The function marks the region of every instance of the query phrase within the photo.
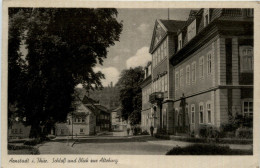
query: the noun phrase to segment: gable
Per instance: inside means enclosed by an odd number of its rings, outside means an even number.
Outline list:
[[[153,30],[153,35],[151,43],[150,50],[149,49],[150,53],[151,53],[151,52],[157,45],[166,34],[166,32],[165,27],[161,27],[163,26],[157,22],[159,21],[156,21],[155,23],[154,32]]]
[[[91,111],[85,107],[84,104],[80,103],[81,104],[78,104],[76,108],[76,112],[85,112],[86,113]]]

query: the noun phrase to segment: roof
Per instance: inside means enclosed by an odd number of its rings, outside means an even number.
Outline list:
[[[73,116],[82,117],[84,117],[88,115],[87,113],[83,112],[73,112]],[[71,115],[71,114],[70,113],[70,115]]]
[[[121,114],[122,107],[121,106],[111,111],[116,112],[117,112],[117,115],[121,116],[122,112]]]
[[[168,32],[177,32],[178,30],[179,29],[184,26],[184,25],[186,21],[174,20],[164,20],[160,19],[160,22],[164,25]]]
[[[96,108],[102,111],[109,113],[108,109],[105,107],[101,105],[94,105]]]
[[[86,96],[84,96],[83,101],[82,99],[83,104],[95,104],[99,102]]]

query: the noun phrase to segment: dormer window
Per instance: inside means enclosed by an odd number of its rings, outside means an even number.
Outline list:
[[[182,39],[182,34],[181,32],[178,36],[178,50],[180,50],[181,49],[183,44]]]
[[[204,11],[204,15],[203,13],[204,17],[204,27],[206,27],[209,23],[209,8],[205,8]]]
[[[190,41],[195,35],[196,37],[196,18],[188,27],[188,41]]]

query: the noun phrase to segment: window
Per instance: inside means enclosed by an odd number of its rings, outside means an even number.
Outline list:
[[[195,122],[195,105],[193,103],[191,106],[191,123],[194,124]]]
[[[20,129],[20,134],[24,133],[23,132],[21,128]]]
[[[81,120],[82,119],[78,118],[78,122],[81,122]]]
[[[164,56],[167,57],[167,39],[165,39],[164,44]]]
[[[204,56],[200,57],[199,62],[199,74],[200,78],[203,78],[204,76],[204,57],[202,57]]]
[[[182,34],[181,32],[178,36],[178,49],[179,51],[182,47]]]
[[[161,56],[160,52],[160,48],[158,46],[157,51],[157,66],[160,61],[160,56],[161,58],[160,54]]]
[[[175,86],[177,90],[179,87],[179,72],[176,72],[175,75]]]
[[[254,12],[253,9],[246,9],[246,15],[249,17],[253,17],[254,16]]]
[[[164,77],[165,89],[163,90],[168,91],[168,81],[167,77],[169,76],[165,75]]]
[[[161,84],[161,78],[160,78],[156,81],[158,81],[158,91],[160,92],[162,87]]]
[[[251,101],[244,101],[243,104],[243,112],[244,116],[249,117],[249,116],[253,116],[253,102]]]
[[[188,31],[187,29],[188,33],[188,41],[190,41],[196,34],[196,18],[188,27]]]
[[[240,58],[241,72],[252,72],[253,70],[253,47],[251,46],[240,46],[239,48],[240,54]]]
[[[83,133],[84,131],[84,129],[82,128],[80,128],[80,133]]]
[[[181,69],[180,72],[180,88],[183,87],[184,83],[183,76],[183,69]]]
[[[207,74],[210,75],[212,71],[212,58],[211,53],[208,53],[207,58]]]
[[[165,86],[164,81],[165,83],[164,79],[165,77],[164,75],[161,79],[161,82],[162,92],[166,91],[165,90]]]
[[[204,27],[206,27],[209,23],[209,8],[205,8],[204,11],[204,15],[203,13],[204,17]]]
[[[190,66],[188,66],[190,65],[186,66],[186,84],[189,85],[190,83]]]
[[[203,104],[200,104],[199,109],[199,123],[203,123],[203,118],[204,120],[203,115],[204,109],[203,108]]]
[[[162,61],[164,57],[164,52],[163,48],[164,50],[163,46],[163,42],[160,47],[160,53],[161,57],[160,61]]]
[[[192,72],[192,83],[195,83],[196,81],[196,62],[194,62],[193,61],[191,70]]]
[[[209,103],[207,103],[207,118],[208,116],[207,120],[208,118],[208,123],[211,123],[212,121],[211,116],[212,118],[211,113],[211,104]]]

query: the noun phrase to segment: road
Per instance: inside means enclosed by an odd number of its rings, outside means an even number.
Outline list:
[[[85,154],[110,155],[108,154],[115,155],[165,155],[167,151],[177,146],[182,147],[188,146],[193,143],[188,142],[169,140],[165,140],[157,139],[153,137],[147,135],[137,136],[127,136],[123,133],[114,132],[107,135],[94,136],[82,137],[77,137],[77,141],[73,140],[67,140],[67,137],[58,137],[54,140],[44,143],[39,146],[39,150],[40,154]],[[223,144],[228,145],[232,149],[252,150],[252,145]]]
[[[73,145],[74,141],[70,140],[69,143],[65,137],[60,137],[52,141],[43,143],[39,148],[40,154],[100,154],[104,155],[108,154],[117,155],[165,155],[167,151],[173,147],[172,145],[168,145],[160,144],[160,141],[163,142],[163,140],[159,140],[149,136],[129,136],[131,137],[124,136],[102,135],[104,136],[83,137],[79,138],[77,142]]]

